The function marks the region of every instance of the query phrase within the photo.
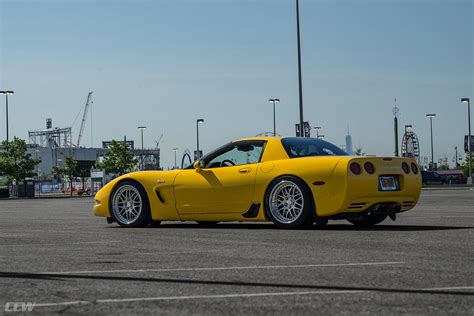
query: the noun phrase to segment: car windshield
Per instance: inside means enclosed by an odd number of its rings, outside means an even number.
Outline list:
[[[290,158],[306,157],[313,156],[344,156],[348,154],[338,147],[330,143],[320,139],[311,138],[295,137],[290,137],[288,138],[284,138],[281,140],[282,144]]]

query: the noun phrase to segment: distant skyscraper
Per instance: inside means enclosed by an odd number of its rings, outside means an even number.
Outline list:
[[[346,152],[350,155],[354,155],[353,147],[352,142],[352,138],[350,134],[349,135],[349,130],[348,128],[348,132],[345,138],[346,146]]]

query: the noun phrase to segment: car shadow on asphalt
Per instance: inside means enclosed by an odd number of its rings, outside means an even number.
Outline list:
[[[363,291],[414,294],[454,295],[469,296],[474,296],[474,292],[470,291],[457,290],[429,289],[390,288],[384,287],[356,286],[343,286],[327,285],[305,284],[297,284],[266,282],[234,281],[206,280],[179,278],[154,278],[149,276],[143,277],[100,275],[70,274],[50,273],[36,273],[14,272],[0,272],[0,279],[26,279],[33,280],[56,281],[62,282],[70,280],[105,281],[120,281],[137,282],[175,284],[194,285],[227,286],[271,288],[292,289],[348,291]]]
[[[352,230],[363,231],[432,231],[451,230],[470,229],[474,229],[474,227],[468,226],[452,226],[430,225],[378,225],[370,227],[363,227],[351,225],[345,225],[338,224],[334,225],[329,225],[316,228],[322,230],[341,230],[348,231]]]
[[[355,226],[350,224],[329,224],[324,226],[314,225],[308,228],[296,229],[294,230],[307,230],[312,231],[316,230],[327,231],[438,231],[451,230],[474,229],[472,226],[459,226],[437,225],[399,225],[395,224],[391,225],[378,225],[370,227]],[[149,228],[164,229],[197,229],[216,230],[231,229],[254,230],[259,230],[263,229],[270,230],[287,230],[278,227],[271,223],[221,223],[211,226],[203,226],[196,223],[191,222],[187,223],[163,223],[160,225],[156,225]],[[120,229],[121,227],[114,225],[109,228]]]

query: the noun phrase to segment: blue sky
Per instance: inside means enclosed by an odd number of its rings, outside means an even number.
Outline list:
[[[88,91],[93,91],[93,140],[96,147],[104,140],[128,138],[139,141],[138,125],[146,125],[145,146],[150,148],[163,132],[162,162],[165,167],[173,164],[173,147],[193,150],[195,146],[195,119],[204,117],[205,123],[201,127],[201,146],[208,151],[230,140],[272,130],[272,110],[267,98],[276,97],[282,100],[277,109],[277,133],[294,136],[294,125],[298,119],[298,106],[296,58],[295,13],[294,0],[256,1],[125,1],[99,0],[93,1],[1,0],[0,53],[0,88],[16,90],[10,101],[10,133],[26,139],[28,130],[42,128],[47,117],[52,117],[55,126],[70,126],[85,101]],[[401,113],[400,126],[412,124],[420,139],[422,155],[429,155],[429,124],[424,113],[434,112],[435,158],[446,155],[452,160],[455,146],[463,147],[462,139],[467,130],[467,109],[459,101],[464,95],[474,99],[473,54],[473,0],[427,1],[411,1],[341,1],[300,0],[305,119],[313,126],[322,126],[326,139],[338,145],[344,144],[344,137],[349,125],[355,146],[361,146],[368,154],[393,155],[392,107],[396,96]],[[0,138],[5,136],[3,99],[0,105]],[[83,138],[83,145],[91,146],[90,119]],[[73,127],[75,140],[80,124],[79,119]]]

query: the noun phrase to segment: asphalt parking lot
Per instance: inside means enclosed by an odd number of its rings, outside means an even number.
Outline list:
[[[94,217],[91,210],[93,198],[16,200],[0,201],[0,313],[10,314],[14,302],[35,303],[32,313],[45,314],[59,313],[74,314],[140,314],[147,313],[170,314],[406,314],[474,314],[474,189],[456,190],[424,190],[419,205],[412,211],[399,215],[395,223],[389,219],[373,229],[359,229],[344,221],[330,222],[327,227],[307,230],[281,230],[270,224],[249,224],[239,223],[221,224],[213,228],[202,228],[193,223],[164,223],[157,228],[125,229],[106,224],[105,219]]]

